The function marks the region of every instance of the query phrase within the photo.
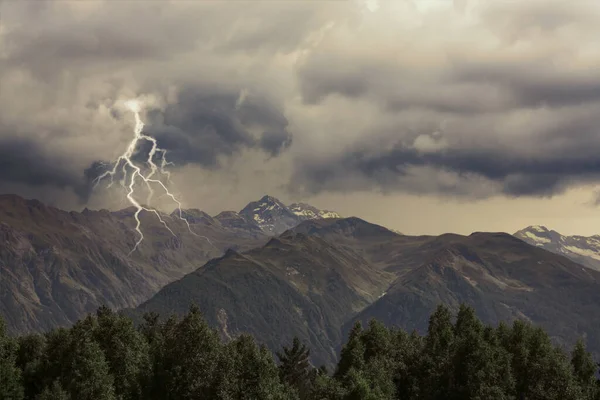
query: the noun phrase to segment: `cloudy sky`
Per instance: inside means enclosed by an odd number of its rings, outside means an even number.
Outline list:
[[[267,192],[287,202],[304,201],[410,233],[514,231],[531,224],[543,224],[565,233],[600,234],[600,210],[597,206],[600,180],[600,7],[598,1],[437,0],[225,1],[0,1],[0,192],[34,197],[63,209],[126,207],[122,190],[93,185],[92,180],[125,150],[133,134],[133,116],[122,107],[124,100],[140,97],[144,103],[145,132],[156,138],[173,164],[171,186],[185,205],[216,213],[224,209],[238,210]]]

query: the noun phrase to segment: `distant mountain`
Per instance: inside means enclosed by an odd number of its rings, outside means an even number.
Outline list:
[[[240,215],[254,222],[266,233],[272,235],[279,234],[292,227],[297,225],[300,221],[297,215],[292,212],[289,208],[276,198],[267,195],[257,201],[251,202],[239,212]]]
[[[502,321],[509,322],[515,319],[522,319],[544,327],[558,344],[571,346],[579,337],[586,338],[590,349],[596,356],[600,356],[600,338],[595,334],[600,328],[600,273],[586,268],[564,257],[530,245],[510,235],[502,233],[475,233],[469,236],[448,234],[426,240],[410,252],[426,255],[419,263],[409,261],[396,280],[382,297],[362,311],[345,325],[344,332],[348,331],[355,320],[367,321],[372,318],[380,319],[389,325],[397,325],[409,330],[416,329],[422,332],[427,328],[427,315],[439,303],[448,304],[455,309],[462,302],[469,303],[486,323],[496,324]],[[425,254],[420,249],[427,249]]]
[[[590,237],[580,236],[565,236],[555,231],[542,226],[530,226],[515,233],[514,236],[534,246],[542,248],[557,254],[563,255],[578,263],[595,270],[600,271],[600,235],[595,235]]]
[[[239,212],[239,215],[248,221],[257,225],[265,233],[269,235],[278,235],[306,220],[315,219],[338,218],[342,217],[338,213],[325,210],[320,210],[310,205],[303,203],[294,203],[288,207],[281,201],[269,195],[266,195],[259,200],[251,202]]]
[[[145,238],[137,252],[129,254],[138,238],[134,228],[133,208],[112,212],[105,210],[98,211],[68,212],[49,207],[36,200],[28,200],[12,195],[0,195],[0,314],[4,317],[11,332],[39,331],[70,324],[102,304],[115,308],[134,307],[154,294],[164,285],[196,269],[212,258],[222,255],[227,248],[246,250],[265,243],[268,238],[259,230],[234,229],[198,210],[186,210],[185,214],[195,235],[191,233],[185,223],[173,214],[162,216],[177,236],[173,236],[158,220],[155,215],[145,212],[140,213]]]
[[[449,234],[438,236],[404,236],[357,218],[307,220],[261,248],[242,253],[230,253],[166,287],[139,308],[137,312],[153,311],[183,313],[192,302],[198,303],[211,321],[226,337],[248,332],[262,338],[274,351],[288,341],[292,332],[301,332],[302,339],[311,344],[315,360],[330,362],[352,323],[357,320],[365,322],[374,317],[388,324],[423,331],[433,310],[441,301],[456,309],[461,301],[472,305],[486,323],[524,319],[547,328],[556,343],[572,345],[578,338],[589,334],[588,345],[595,354],[600,355],[600,338],[591,334],[600,330],[600,273],[583,267],[564,257],[530,245],[510,235],[501,233],[475,233],[469,236]],[[276,329],[266,323],[276,323]]]

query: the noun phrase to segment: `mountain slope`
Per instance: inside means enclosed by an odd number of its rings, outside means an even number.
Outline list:
[[[530,226],[515,233],[514,236],[530,244],[564,256],[589,268],[600,271],[600,235],[595,235],[590,237],[580,236],[565,236],[555,231],[542,226]]]
[[[409,330],[416,329],[422,332],[426,330],[428,316],[441,301],[456,309],[461,302],[472,305],[481,319],[487,323],[496,324],[502,321],[508,322],[516,318],[524,319],[544,327],[558,344],[571,345],[580,337],[588,336],[588,346],[596,355],[600,355],[600,338],[595,334],[600,328],[600,273],[583,267],[566,258],[532,246],[507,234],[475,233],[469,236],[445,235],[432,239],[426,246],[433,249],[420,265],[410,268],[395,281],[387,293],[348,322],[344,328],[347,332],[354,320],[367,321],[371,318],[379,318],[389,325],[397,325]]]
[[[230,335],[248,331],[260,337],[274,350],[289,341],[291,332],[301,332],[301,338],[311,345],[315,359],[331,362],[331,355],[356,319],[366,323],[372,317],[402,328],[424,330],[430,314],[441,301],[455,308],[462,302],[472,305],[484,322],[493,323],[520,318],[544,326],[558,343],[571,345],[578,337],[597,332],[600,328],[600,274],[553,253],[534,247],[511,235],[500,233],[475,233],[469,236],[450,234],[435,236],[403,236],[357,218],[305,221],[260,249],[227,257],[199,270],[168,286],[140,307],[138,311],[184,312],[192,301],[199,304],[211,323]],[[593,352],[600,355],[600,341],[590,336],[588,344]],[[276,326],[281,332],[268,327],[264,321],[283,321]]]
[[[145,239],[135,253],[129,254],[137,239],[133,217],[134,209],[127,209],[112,213],[105,210],[98,211],[68,212],[49,207],[35,200],[26,200],[17,196],[1,195],[0,201],[0,313],[6,320],[10,332],[21,332],[46,330],[59,325],[67,325],[103,304],[115,308],[132,307],[147,299],[166,284],[201,266],[208,260],[222,254],[225,249],[234,245],[242,249],[248,249],[266,242],[265,235],[229,229],[206,215],[190,209],[187,214],[194,216],[189,224],[196,235],[191,234],[184,222],[174,216],[162,215],[177,237],[170,234],[154,215],[144,212],[140,215]]]
[[[281,344],[290,342],[295,334],[311,346],[315,355],[314,360],[321,363],[332,363],[335,359],[335,349],[342,339],[339,327],[349,318],[375,300],[388,287],[394,275],[373,268],[363,259],[353,252],[337,248],[320,238],[289,232],[277,238],[273,238],[263,247],[240,254],[232,251],[179,280],[168,285],[148,301],[138,307],[137,314],[152,311],[184,314],[192,302],[198,304],[209,322],[220,329],[223,336],[228,337],[244,332],[253,334],[275,351],[280,349]]]

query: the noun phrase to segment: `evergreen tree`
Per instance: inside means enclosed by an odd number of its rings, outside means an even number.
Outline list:
[[[210,328],[202,316],[198,306],[191,306],[188,314],[175,325],[165,324],[163,328],[163,347],[160,351],[160,369],[154,377],[156,384],[153,398],[160,399],[178,399],[185,400],[210,398],[211,392],[214,388],[216,377],[214,366],[218,364],[222,345],[217,332]]]
[[[220,371],[218,379],[218,398],[227,399],[254,399],[277,400],[292,399],[296,397],[293,391],[280,381],[278,370],[271,353],[264,347],[259,347],[250,335],[242,335],[235,340],[227,344],[222,354]],[[224,360],[227,366],[223,368]]]
[[[279,370],[279,375],[282,381],[297,390],[301,398],[306,398],[310,393],[312,384],[311,379],[311,373],[313,368],[310,363],[310,351],[305,345],[301,343],[298,337],[294,337],[292,343],[292,347],[283,346],[283,352],[277,352],[276,354],[280,361]]]
[[[116,399],[113,383],[114,378],[110,373],[110,367],[100,346],[94,339],[94,332],[97,327],[97,321],[91,316],[75,324],[71,331],[71,348],[69,349],[71,356],[70,364],[68,366],[68,373],[61,384],[69,393],[72,399],[85,400],[112,400]]]
[[[43,335],[26,335],[14,339],[8,336],[0,321],[0,400],[142,400],[194,400],[198,399],[245,400],[384,400],[485,399],[518,400],[600,400],[600,385],[595,377],[596,367],[582,341],[577,342],[569,355],[554,345],[544,330],[516,320],[511,326],[502,323],[496,328],[483,325],[472,308],[462,305],[459,309],[454,324],[449,309],[440,305],[431,316],[426,336],[389,328],[372,320],[365,331],[359,322],[354,325],[343,348],[334,375],[329,375],[326,368],[314,368],[309,363],[310,350],[296,338],[278,354],[279,366],[275,363],[272,353],[264,346],[259,346],[251,336],[242,335],[224,345],[215,330],[210,328],[195,306],[181,320],[173,316],[162,323],[157,314],[147,314],[138,330],[134,329],[131,320],[104,307],[68,329],[56,329]]]
[[[115,393],[119,399],[132,400],[143,398],[142,387],[143,376],[150,367],[148,344],[140,332],[136,330],[131,319],[117,314],[108,308],[104,306],[98,309],[97,314],[98,325],[94,332],[94,339],[100,346],[106,358],[111,374],[114,378]]]
[[[37,400],[70,400],[69,394],[64,390],[58,381],[54,381],[51,386],[45,388],[39,395],[34,398]]]
[[[451,361],[454,348],[454,327],[451,320],[452,316],[449,310],[446,306],[440,305],[432,315],[429,320],[428,334],[425,340],[420,366],[420,394],[425,399],[435,400],[440,399],[447,399],[449,396],[450,380],[453,374],[453,366]]]
[[[17,345],[16,341],[7,335],[4,321],[0,316],[0,400],[22,400],[24,393],[21,378],[21,371],[17,366]]]
[[[580,386],[582,400],[591,399],[595,399],[599,391],[597,387],[595,375],[596,371],[596,365],[593,360],[590,353],[586,351],[585,345],[582,340],[578,340],[571,354],[571,364],[573,368],[573,372],[576,380]]]
[[[395,385],[398,398],[405,399],[418,398],[420,387],[420,378],[419,370],[424,342],[423,338],[415,331],[409,334],[402,330],[399,330],[393,333],[392,346],[392,351],[390,355],[394,362],[393,381]]]
[[[336,378],[341,379],[349,373],[351,369],[362,370],[364,363],[365,349],[363,341],[361,340],[362,332],[362,324],[358,320],[353,326],[349,334],[349,337],[347,342],[342,348],[339,361],[335,375]]]
[[[457,317],[455,328],[455,342],[452,360],[452,367],[453,375],[451,380],[452,384],[448,398],[455,399],[495,399],[499,400],[511,398],[513,390],[509,364],[508,353],[499,351],[497,343],[494,339],[493,330],[485,330],[472,308],[461,304]]]
[[[42,367],[43,359],[46,348],[46,342],[44,336],[36,334],[30,334],[18,338],[18,349],[16,362],[18,367],[22,372],[23,385],[25,390],[25,398],[32,399],[41,392],[44,386],[44,379]]]

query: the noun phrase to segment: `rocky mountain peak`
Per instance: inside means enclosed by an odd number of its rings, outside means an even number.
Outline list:
[[[342,218],[339,214],[335,212],[320,209],[305,203],[294,203],[288,206],[278,199],[270,195],[266,195],[257,201],[251,202],[241,210],[239,214],[249,220],[255,223],[266,233],[270,235],[278,235],[296,226],[303,221],[315,219],[332,218]]]
[[[520,230],[513,235],[529,244],[567,257],[585,266],[596,270],[600,270],[600,237],[597,235],[589,237],[576,235],[572,236],[566,236],[543,226],[535,225]]]

